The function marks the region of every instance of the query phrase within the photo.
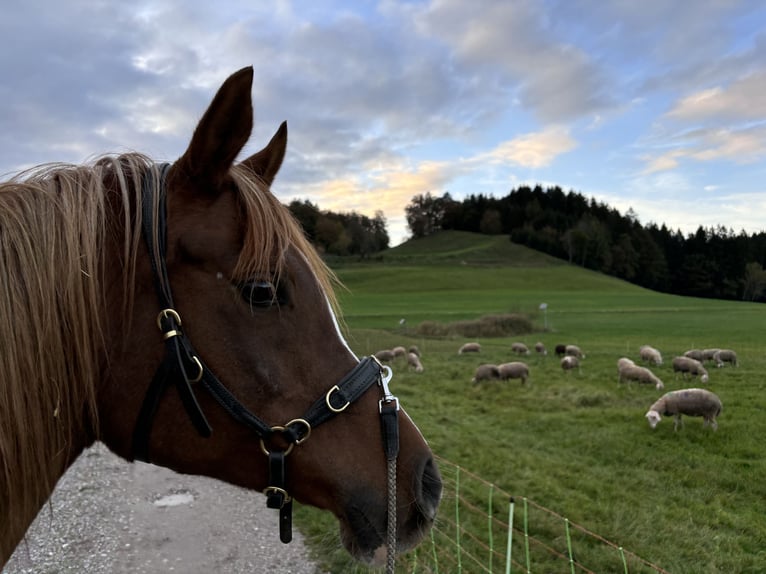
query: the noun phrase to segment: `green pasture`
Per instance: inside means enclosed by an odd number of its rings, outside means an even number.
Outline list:
[[[402,362],[393,364],[392,389],[438,455],[519,497],[528,497],[673,573],[766,573],[766,453],[765,306],[756,304],[677,297],[656,293],[557,261],[501,239],[458,234],[418,249],[417,241],[384,254],[383,260],[366,264],[333,264],[346,289],[340,295],[350,345],[360,356],[397,345],[419,345],[425,372],[411,373]],[[686,418],[684,429],[674,433],[672,420],[662,420],[656,430],[650,430],[643,413],[665,391],[701,384],[673,377],[671,357],[691,348],[725,347],[738,351],[740,367],[710,368],[709,389],[719,394],[724,406],[717,433],[702,427],[701,419]],[[465,339],[428,339],[411,334],[419,321],[451,321],[507,312],[530,313],[538,330],[534,333],[496,339],[478,338],[483,350],[478,356],[455,353]],[[543,342],[550,349],[548,357],[521,357],[530,365],[531,379],[524,388],[516,381],[475,386],[469,382],[479,363],[499,363],[519,359],[509,353],[512,341]],[[333,517],[302,507],[296,519],[330,572],[366,572],[339,552]],[[617,383],[616,360],[623,355],[637,360],[640,345],[649,343],[662,351],[665,364],[652,369],[666,384],[663,392],[652,387]],[[578,343],[586,354],[579,372],[563,373],[552,349],[559,343]],[[622,572],[621,564],[581,548],[579,554],[594,573]],[[570,572],[568,562],[533,563],[532,572]],[[554,537],[551,544],[561,550],[562,540]],[[548,307],[545,316],[539,307],[543,301]]]

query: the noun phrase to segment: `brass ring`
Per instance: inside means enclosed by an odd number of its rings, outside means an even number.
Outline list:
[[[264,440],[261,437],[260,442],[261,449],[264,454],[268,456],[270,452],[266,447]],[[293,449],[296,443],[290,443],[288,447],[284,452],[284,456],[288,456]],[[283,426],[272,426],[271,429],[273,431],[284,431],[287,429]]]
[[[288,422],[285,426],[288,427],[294,424],[301,424],[305,426],[306,430],[306,434],[303,438],[296,440],[294,444],[299,445],[306,441],[311,435],[312,428],[309,422],[301,418],[297,418],[299,419],[294,419]]]
[[[191,383],[195,383],[200,381],[204,373],[204,369],[199,358],[195,355],[192,355],[191,359],[195,362],[199,370],[198,374],[196,378],[190,380]]]
[[[349,406],[350,402],[348,401],[341,407],[337,408],[332,405],[330,401],[330,398],[333,393],[337,391],[340,391],[339,386],[335,385],[328,391],[325,397],[326,404],[331,411],[335,413],[339,413],[345,410]]]
[[[162,331],[162,319],[170,317],[175,320],[178,326],[182,324],[180,316],[173,308],[168,308],[161,311],[158,315],[157,320],[157,324],[158,328]]]

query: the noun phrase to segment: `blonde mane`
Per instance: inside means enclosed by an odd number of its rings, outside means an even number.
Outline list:
[[[82,443],[97,438],[96,390],[105,360],[104,316],[93,311],[106,308],[105,282],[119,265],[127,315],[132,302],[137,257],[141,243],[141,175],[156,167],[150,159],[139,154],[100,157],[89,165],[50,164],[29,170],[0,185],[0,307],[0,522],[0,564],[6,562],[15,544],[50,493]],[[316,253],[287,209],[246,168],[232,168],[246,215],[245,242],[234,274],[245,277],[282,268],[287,248],[291,245],[304,255],[335,309],[334,277]],[[106,254],[116,240],[120,252]]]

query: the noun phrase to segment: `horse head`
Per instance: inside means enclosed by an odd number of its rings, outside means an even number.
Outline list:
[[[243,69],[227,79],[198,123],[186,152],[153,184],[162,183],[160,204],[143,210],[144,221],[165,210],[162,247],[138,245],[134,285],[126,289],[123,282],[111,282],[107,298],[110,316],[105,325],[107,371],[98,389],[98,435],[111,449],[129,460],[137,457],[134,427],[144,423],[145,459],[183,473],[205,475],[260,492],[270,487],[271,452],[284,453],[281,489],[287,498],[328,510],[338,518],[345,547],[357,558],[374,563],[386,545],[387,495],[387,465],[379,416],[382,394],[380,380],[361,391],[351,404],[333,404],[333,389],[361,364],[344,339],[336,319],[333,278],[286,209],[268,190],[282,164],[288,138],[284,123],[264,149],[238,162],[237,158],[251,134],[253,115],[251,98],[252,68]],[[396,474],[396,546],[399,552],[417,544],[434,520],[441,489],[439,474],[427,444],[405,412],[399,412],[399,453]],[[152,391],[156,371],[167,359],[169,339],[182,335],[196,353],[185,382]],[[201,375],[210,371],[243,409],[272,430],[264,436],[232,412]],[[158,303],[157,254],[166,268],[166,286],[172,289],[174,324],[163,329],[163,304]],[[303,414],[324,400],[331,409],[325,422],[308,429]],[[293,427],[300,440],[293,440],[282,430]],[[145,396],[154,392],[148,410]],[[203,417],[196,425],[192,410]],[[363,365],[374,374],[376,366]]]

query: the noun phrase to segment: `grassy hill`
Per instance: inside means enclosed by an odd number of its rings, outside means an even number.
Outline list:
[[[766,463],[762,437],[766,435],[766,342],[763,335],[766,307],[758,304],[688,298],[657,293],[556,260],[509,242],[505,238],[449,233],[410,242],[384,253],[382,263],[336,265],[336,271],[348,290],[340,293],[352,348],[361,355],[397,345],[418,344],[426,371],[418,375],[395,362],[392,387],[437,454],[518,496],[529,497],[674,573],[766,572]],[[737,350],[741,366],[710,370],[709,388],[720,396],[725,407],[716,433],[702,427],[701,419],[686,419],[685,429],[676,433],[671,420],[665,420],[652,432],[643,415],[662,392],[650,387],[617,383],[616,360],[623,355],[638,361],[638,347],[650,343],[661,350],[666,363],[652,370],[665,382],[665,391],[700,384],[675,378],[669,361],[689,348],[725,347]],[[538,332],[517,338],[479,338],[483,348],[479,356],[455,354],[463,339],[428,339],[411,335],[410,326],[424,320],[449,321],[505,312],[523,312],[533,317]],[[551,350],[558,343],[578,343],[588,355],[579,372],[564,374],[555,356],[525,358],[531,368],[531,382],[524,388],[516,382],[472,386],[469,382],[478,363],[511,361],[510,344],[516,339],[531,347],[539,339]],[[350,565],[327,538],[334,519],[301,508],[300,520],[323,556],[331,555],[330,571],[366,571]],[[612,562],[590,564],[595,573],[620,571]],[[569,572],[567,563],[557,569],[545,563],[532,571]],[[549,306],[544,316],[538,307],[543,301]]]

